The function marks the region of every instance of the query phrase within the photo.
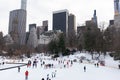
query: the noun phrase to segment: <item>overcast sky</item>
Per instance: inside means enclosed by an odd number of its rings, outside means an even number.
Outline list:
[[[83,25],[86,20],[90,20],[93,15],[93,12],[95,8],[97,11],[98,23],[104,22],[108,23],[109,20],[114,18],[114,4],[113,0],[27,0],[27,31],[28,29],[28,25],[32,23],[36,23],[38,27],[39,26],[42,25],[42,21],[44,20],[48,20],[49,22],[49,30],[53,29],[52,28],[52,15],[53,11],[56,11],[64,9],[68,9],[69,11],[69,13],[73,13],[76,17],[76,22],[77,26],[79,24],[81,25],[82,23]],[[9,12],[12,10],[19,9],[21,5],[21,0],[0,0],[0,32],[1,30],[4,34],[5,36],[8,32],[9,16]]]

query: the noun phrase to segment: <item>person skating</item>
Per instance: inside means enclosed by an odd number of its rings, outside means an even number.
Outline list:
[[[86,72],[86,66],[84,66],[84,72]]]
[[[27,67],[31,67],[31,61],[29,60],[27,64]]]
[[[44,80],[44,78],[40,79],[43,80]]]
[[[99,63],[97,63],[97,67],[99,67]]]
[[[71,67],[73,65],[73,61],[71,59]]]
[[[18,72],[20,72],[20,66],[18,66]]]
[[[52,71],[52,78],[56,77],[56,73],[57,71],[56,69],[53,73]]]
[[[52,79],[54,76],[54,72],[52,72]]]
[[[47,79],[45,80],[49,80],[49,74],[47,74]]]
[[[26,69],[25,74],[25,80],[28,80],[28,75],[29,73]]]
[[[52,72],[52,78],[56,77],[56,71],[54,72]]]

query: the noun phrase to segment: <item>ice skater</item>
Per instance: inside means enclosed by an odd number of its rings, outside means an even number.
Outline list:
[[[99,63],[97,63],[97,67],[99,67]]]
[[[28,80],[28,75],[29,73],[26,69],[25,76],[25,80]]]
[[[40,79],[43,80],[44,80],[44,78]]]
[[[18,72],[20,72],[20,66],[18,66]]]
[[[54,72],[52,72],[52,78],[54,78]]]
[[[86,72],[86,66],[84,66],[84,72]]]
[[[47,74],[47,79],[45,80],[49,80],[49,74]]]
[[[53,73],[52,71],[52,78],[56,77],[56,69]]]

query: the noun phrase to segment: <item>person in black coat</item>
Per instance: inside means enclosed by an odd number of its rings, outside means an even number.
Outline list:
[[[18,66],[18,72],[20,72],[20,66]]]
[[[84,66],[84,72],[86,72],[86,66]]]
[[[44,80],[44,78],[40,79],[43,80]]]
[[[97,67],[99,67],[99,63],[97,63]]]

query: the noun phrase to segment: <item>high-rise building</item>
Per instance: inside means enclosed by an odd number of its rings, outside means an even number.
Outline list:
[[[116,16],[120,14],[120,1],[118,0],[114,0],[114,15]]]
[[[61,11],[57,11],[53,12],[53,30],[60,30],[65,34],[67,35],[68,33],[68,18],[69,14],[68,10],[59,10]]]
[[[68,18],[68,35],[69,35],[73,36],[70,34],[76,34],[76,19],[75,15],[71,14],[70,14]]]
[[[27,13],[26,8],[27,0],[21,0],[21,9],[17,9],[17,10],[10,11],[9,22],[9,31],[8,32],[11,36],[14,42],[15,43],[23,45],[25,45],[26,30],[26,19]]]
[[[36,28],[36,24],[29,24],[29,33],[32,28]]]
[[[98,26],[97,23],[97,19],[96,10],[94,10],[93,19],[92,19],[96,26]]]
[[[41,29],[38,25],[37,28],[37,38],[40,39],[39,35],[41,34]]]
[[[114,0],[114,24],[116,28],[120,28],[120,0]]]
[[[22,9],[26,10],[27,4],[27,0],[21,0],[21,9]]]
[[[4,35],[4,39],[5,45],[13,44],[13,42],[12,38],[9,34],[5,36]]]
[[[9,23],[9,31],[8,31],[15,43],[24,44],[25,42],[26,26],[26,10],[20,9],[16,10],[14,10],[10,12]]]
[[[30,45],[28,46],[36,48],[38,44],[37,31],[36,24],[30,24],[29,27],[29,31],[30,29],[29,33],[28,42],[27,40],[27,45]]]
[[[48,20],[44,20],[46,21],[42,21],[44,22],[42,23],[44,31],[48,31]]]
[[[109,25],[114,25],[114,20],[110,20],[109,23]]]

